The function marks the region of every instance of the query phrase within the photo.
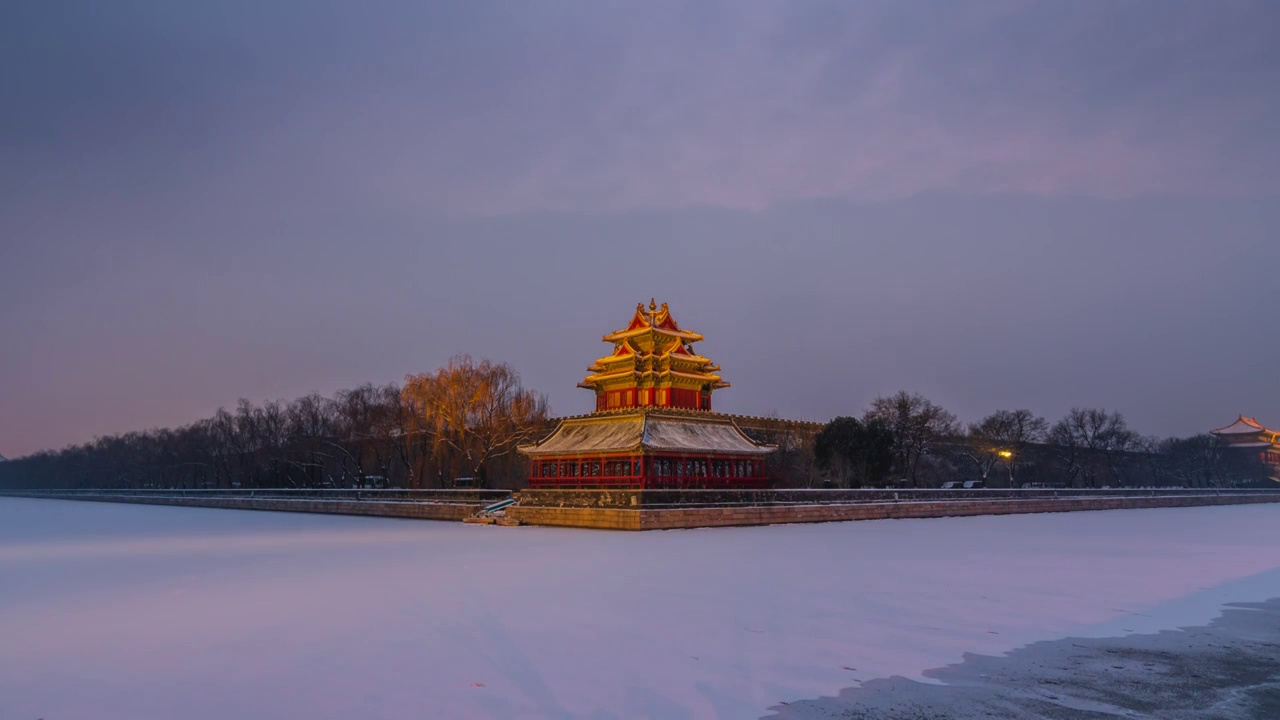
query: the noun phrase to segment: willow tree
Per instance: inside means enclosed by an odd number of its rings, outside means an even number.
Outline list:
[[[486,485],[491,464],[496,460],[513,454],[518,445],[528,441],[547,421],[547,405],[545,397],[535,391],[524,388],[517,373],[507,364],[483,359],[477,362],[467,355],[453,357],[446,366],[432,373],[408,376],[402,392],[403,403],[412,410],[406,432],[429,438],[433,462],[443,486],[458,476],[472,476],[480,486]]]

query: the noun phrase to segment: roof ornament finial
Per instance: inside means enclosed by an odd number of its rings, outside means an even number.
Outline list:
[[[651,300],[649,306],[650,311],[653,312],[657,310],[656,299],[651,297]]]

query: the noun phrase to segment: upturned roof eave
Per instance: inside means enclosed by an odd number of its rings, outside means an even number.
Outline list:
[[[689,456],[720,455],[745,455],[764,456],[777,451],[777,445],[757,442],[745,433],[731,417],[723,416],[666,412],[656,408],[632,409],[626,411],[595,414],[562,419],[553,432],[538,443],[516,447],[519,453],[528,456],[591,456],[617,454],[642,454],[647,455],[663,453],[681,454]],[[548,449],[544,446],[552,443],[567,427],[611,423],[625,420],[636,415],[641,415],[641,421],[635,429],[637,433],[630,442],[587,448],[561,447]],[[654,440],[650,431],[651,422],[661,422],[664,418],[679,423],[702,423],[723,427],[735,437],[738,447],[715,447],[713,443],[705,447],[663,444]]]
[[[1210,431],[1210,434],[1243,435],[1257,433],[1275,433],[1259,423],[1255,418],[1249,418],[1242,415],[1239,415],[1236,421],[1226,426],[1219,428]]]
[[[566,449],[552,450],[544,450],[536,446],[521,446],[516,448],[519,453],[528,456],[542,456],[546,455],[567,456],[587,456],[621,454],[635,454],[642,453],[646,450],[642,444],[635,444],[627,446],[612,447],[575,451]]]
[[[705,340],[703,336],[697,333],[681,330],[674,330],[669,328],[655,327],[643,327],[635,329],[616,331],[602,337],[605,342],[616,342],[649,333],[684,339],[690,342],[699,342]]]

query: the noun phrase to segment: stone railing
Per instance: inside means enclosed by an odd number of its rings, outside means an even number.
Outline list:
[[[1,491],[0,495],[33,498],[230,509],[407,518],[458,521],[474,515],[484,507],[511,497],[510,491],[472,489],[448,490],[311,489],[230,489],[208,490],[156,489],[138,490],[104,489]]]
[[[232,499],[323,500],[351,502],[408,502],[464,504],[489,504],[511,496],[510,490],[464,488],[460,489],[344,489],[322,488],[241,488],[219,489],[127,489],[91,488],[87,489],[46,489],[0,490],[0,495],[86,499],[93,497],[112,497],[122,499],[182,499],[199,500]]]
[[[913,518],[1264,503],[1280,502],[1279,489],[1121,488],[1117,489],[863,490],[527,490],[514,494],[519,504],[505,509],[506,518],[528,524],[633,530],[901,518]],[[80,490],[0,491],[0,495],[69,500],[412,518],[458,521],[475,516],[481,509],[513,496],[506,490],[371,490],[299,489],[145,490],[84,489]]]
[[[979,501],[1086,498],[1175,497],[1217,495],[1251,495],[1273,493],[1280,499],[1280,489],[1157,488],[1059,489],[826,489],[650,490],[602,489],[520,490],[516,494],[522,507],[584,507],[650,509],[696,507],[761,507],[795,505],[839,505],[895,502],[968,502]]]

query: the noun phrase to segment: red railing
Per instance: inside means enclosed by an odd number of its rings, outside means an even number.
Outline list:
[[[661,488],[684,489],[753,488],[764,487],[767,483],[762,459],[751,457],[605,455],[607,456],[542,459],[532,461],[528,481],[532,488]]]

